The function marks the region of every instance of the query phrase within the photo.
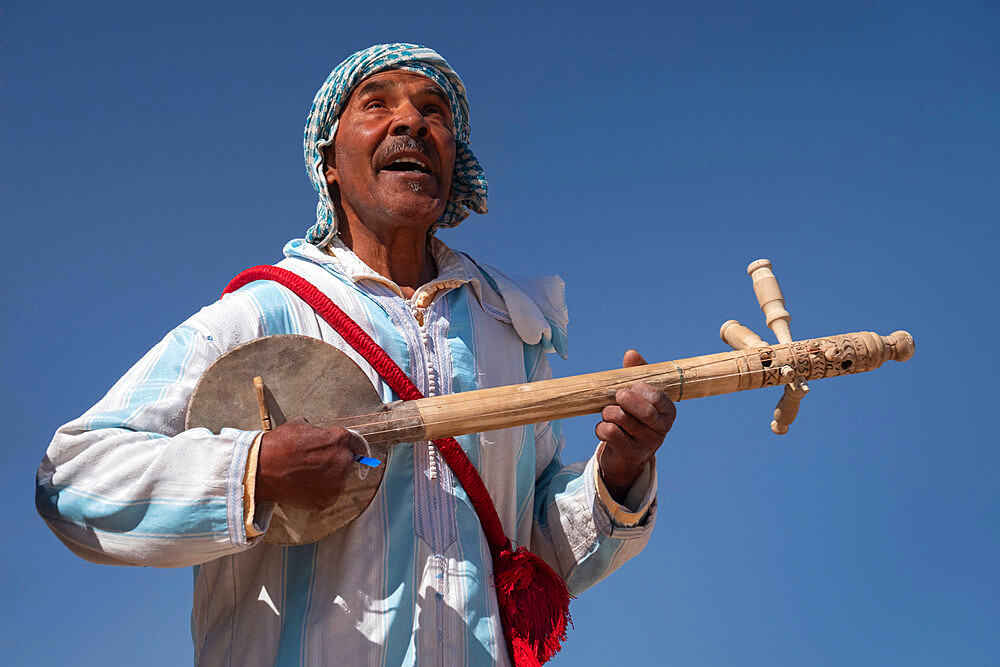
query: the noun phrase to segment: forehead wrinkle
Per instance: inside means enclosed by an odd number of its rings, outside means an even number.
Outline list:
[[[357,97],[383,92],[397,85],[383,79],[370,79],[363,83],[352,96]]]
[[[438,98],[450,107],[450,100],[444,91],[435,83],[431,82],[424,88],[423,92]]]
[[[401,87],[403,84],[397,81],[391,81],[379,78],[372,78],[362,83],[352,95],[352,98],[360,98],[368,95],[372,95],[386,92],[392,89]],[[428,80],[426,85],[420,92],[439,98],[438,99],[450,107],[451,102],[448,96],[437,83]]]

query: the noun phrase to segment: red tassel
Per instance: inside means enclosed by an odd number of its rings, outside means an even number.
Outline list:
[[[569,612],[570,593],[564,581],[540,558],[521,546],[515,551],[503,550],[494,561],[494,576],[501,619],[515,667],[538,667],[553,657],[567,638],[567,624],[572,624]]]

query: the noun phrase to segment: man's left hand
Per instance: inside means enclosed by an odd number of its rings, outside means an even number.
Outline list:
[[[616,404],[605,407],[601,413],[602,421],[595,427],[595,433],[605,444],[600,451],[598,461],[601,476],[608,490],[617,502],[623,502],[631,486],[643,471],[663,442],[675,419],[677,408],[665,392],[656,389],[643,381],[629,387],[618,390],[615,397]],[[622,367],[632,367],[646,364],[645,359],[635,349],[625,352]]]

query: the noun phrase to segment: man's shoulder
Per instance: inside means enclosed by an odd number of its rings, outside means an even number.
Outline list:
[[[541,344],[548,352],[556,352],[565,359],[568,313],[565,296],[565,282],[558,276],[525,276],[509,273],[473,258],[467,253],[452,250],[473,277],[471,284],[484,310],[499,319],[503,319],[512,325],[524,342],[532,345]]]
[[[263,279],[252,281],[201,309],[184,323],[204,333],[225,349],[259,337],[282,333],[306,333],[301,330],[309,316],[308,308],[293,292],[277,281]],[[325,273],[326,280],[336,280],[321,268],[299,259],[287,258],[275,264],[316,284]],[[330,292],[329,285],[317,284],[325,292]],[[319,269],[320,273],[315,276],[310,270],[311,266]]]

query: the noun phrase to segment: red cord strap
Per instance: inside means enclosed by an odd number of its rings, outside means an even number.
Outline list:
[[[272,265],[261,265],[247,269],[234,278],[223,292],[223,296],[257,280],[270,280],[282,284],[313,308],[352,347],[369,363],[401,400],[414,400],[425,397],[408,376],[364,330],[328,297],[308,281],[293,272]],[[494,559],[510,545],[488,491],[475,468],[453,436],[435,440],[434,444],[461,483],[478,515]]]
[[[568,606],[571,597],[564,581],[543,561],[523,546],[513,552],[491,498],[477,471],[453,436],[432,441],[465,490],[478,516],[493,557],[495,585],[501,621],[515,667],[536,667],[546,662],[560,650],[570,620]],[[224,295],[256,280],[271,280],[285,286],[310,306],[364,358],[402,400],[415,400],[424,397],[416,385],[375,341],[328,297],[301,276],[276,266],[260,265],[246,270],[234,278],[224,290]]]

